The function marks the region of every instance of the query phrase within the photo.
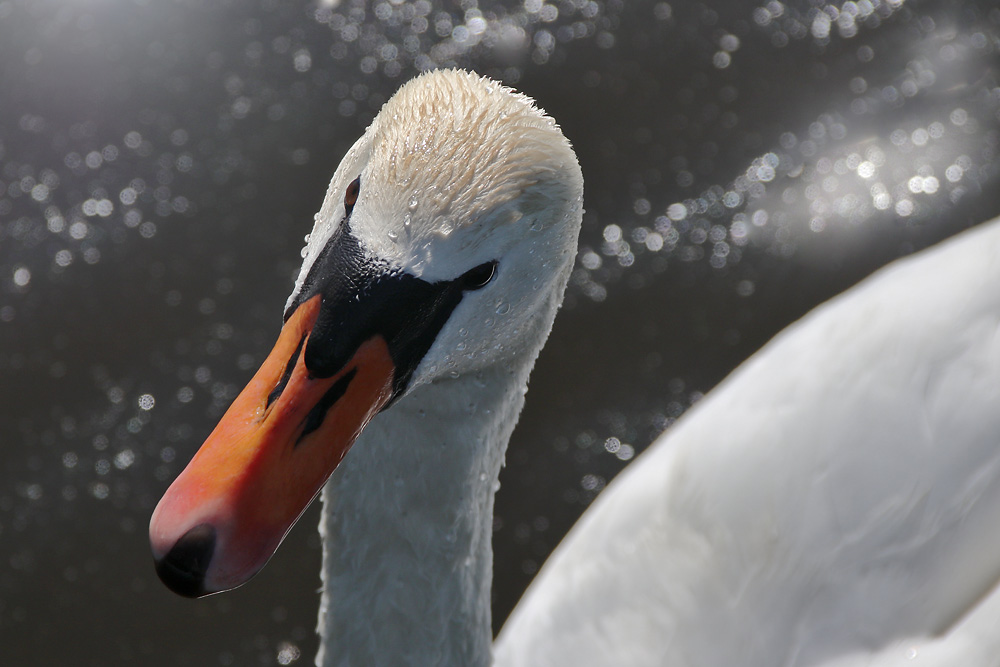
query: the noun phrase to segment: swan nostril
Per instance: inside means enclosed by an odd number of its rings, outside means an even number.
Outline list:
[[[178,539],[169,552],[155,563],[157,574],[166,586],[179,595],[195,598],[208,594],[204,587],[204,579],[214,552],[216,537],[214,528],[207,524],[201,524],[191,529]]]

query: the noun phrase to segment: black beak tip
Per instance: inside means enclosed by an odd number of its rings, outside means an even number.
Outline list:
[[[180,538],[166,555],[155,561],[156,572],[164,584],[174,592],[182,596],[192,598],[202,597],[209,594],[204,585],[205,576],[210,565],[215,546],[216,538],[215,529],[207,524],[201,524],[191,529]]]

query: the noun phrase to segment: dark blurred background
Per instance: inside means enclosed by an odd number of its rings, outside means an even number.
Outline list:
[[[450,66],[473,68],[527,92],[558,120],[577,149],[586,179],[586,213],[580,251],[565,307],[533,374],[528,401],[508,454],[495,517],[495,623],[498,627],[551,549],[609,480],[700,397],[784,326],[885,263],[999,214],[1000,11],[992,1],[745,2],[356,0],[0,0],[0,645],[5,665],[260,665],[313,663],[320,550],[314,506],[261,575],[238,591],[198,601],[177,598],[157,582],[145,534],[152,507],[271,348],[299,260],[299,252],[336,164],[396,87],[422,69]]]

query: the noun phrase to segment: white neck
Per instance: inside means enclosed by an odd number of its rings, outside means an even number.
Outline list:
[[[323,539],[323,588],[319,626],[322,644],[316,664],[323,667],[373,665],[459,665],[474,667],[490,665],[492,644],[490,598],[492,575],[491,539],[494,492],[504,452],[522,406],[528,374],[535,359],[535,349],[514,368],[492,369],[419,387],[370,423],[323,491],[324,512],[320,528]]]

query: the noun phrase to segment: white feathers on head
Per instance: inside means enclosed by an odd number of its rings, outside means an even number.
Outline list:
[[[352,215],[351,229],[367,252],[415,275],[432,280],[451,278],[455,269],[441,257],[464,257],[466,263],[478,261],[473,255],[496,253],[494,231],[508,223],[542,226],[557,217],[563,219],[582,206],[582,174],[571,147],[554,120],[537,108],[531,98],[479,75],[458,70],[440,70],[422,74],[402,86],[386,104],[337,169],[307,245],[305,257],[293,297],[320,251],[344,217],[344,192],[351,181],[361,176],[361,191]],[[562,216],[550,215],[553,209],[566,211]],[[507,230],[506,237],[519,235],[515,230]]]
[[[412,80],[387,102],[369,130],[373,138],[372,162],[382,166],[371,172],[368,180],[375,192],[408,191],[411,199],[428,208],[429,217],[454,215],[456,225],[471,224],[482,215],[517,198],[575,161],[568,144],[553,120],[538,109],[530,98],[494,82],[463,71],[451,70],[425,75]]]

